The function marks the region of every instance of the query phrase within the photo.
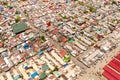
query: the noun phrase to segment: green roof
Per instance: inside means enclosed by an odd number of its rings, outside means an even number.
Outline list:
[[[31,41],[34,41],[35,39],[35,37],[30,38]]]
[[[57,77],[59,77],[61,75],[58,71],[54,71],[53,74]]]
[[[26,23],[22,22],[18,23],[12,26],[13,33],[16,34],[24,31],[28,29],[29,28]]]
[[[75,41],[74,38],[69,38],[68,42],[74,42]]]
[[[43,68],[45,71],[49,69],[48,65],[44,65]]]
[[[43,72],[40,74],[40,79],[43,80],[45,79],[47,75]]]

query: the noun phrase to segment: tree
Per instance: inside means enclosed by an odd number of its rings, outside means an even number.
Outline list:
[[[71,0],[74,1],[79,1],[77,0]]]
[[[50,74],[53,74],[53,70],[52,71],[51,69]]]
[[[82,1],[78,1],[78,4],[82,6],[84,6],[84,3]]]
[[[24,14],[27,14],[27,10],[24,10]]]
[[[18,11],[16,11],[15,14],[20,14],[20,12]]]
[[[92,37],[90,37],[90,39],[96,42],[94,38]]]
[[[76,27],[71,27],[74,29],[76,29]]]
[[[67,16],[62,16],[63,19],[67,19]]]
[[[87,14],[88,12],[89,11],[85,10],[84,13]]]
[[[26,0],[21,0],[24,1],[28,1]]]
[[[20,16],[16,16],[15,21],[17,23],[21,20]]]
[[[96,11],[96,9],[91,5],[88,6],[90,12],[95,13]]]
[[[50,71],[50,74],[53,74],[54,71],[58,71],[58,66],[55,66],[53,70]]]
[[[1,12],[0,15],[3,15]]]
[[[79,41],[81,41],[81,38],[78,38]]]
[[[83,31],[80,32],[83,36],[84,32]]]
[[[120,13],[120,8],[118,10]]]
[[[112,1],[112,5],[115,4],[116,5],[117,4],[116,1]]]
[[[78,18],[78,15],[76,13],[74,16],[74,19]]]
[[[4,5],[8,5],[8,3],[9,2],[5,1],[1,3]]]
[[[58,71],[58,66],[55,66],[54,71]]]
[[[40,36],[40,38],[42,41],[46,41],[46,40],[45,36]]]
[[[71,59],[70,55],[65,55],[64,57],[64,61],[67,62],[69,62]]]
[[[0,73],[2,73],[2,70],[0,68]]]

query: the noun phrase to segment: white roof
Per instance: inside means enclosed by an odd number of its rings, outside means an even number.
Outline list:
[[[9,71],[8,73],[7,71],[6,76],[9,80],[13,80],[12,76]]]
[[[96,51],[86,58],[86,62],[92,59],[98,54],[100,54],[100,50],[96,50]]]

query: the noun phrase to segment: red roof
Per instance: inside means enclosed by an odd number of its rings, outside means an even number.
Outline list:
[[[2,18],[4,17],[0,16],[0,20],[4,19]]]
[[[3,64],[5,62],[2,60],[0,60],[0,64]]]
[[[52,31],[52,34],[54,34],[58,33],[59,29],[56,29]]]
[[[66,55],[66,52],[63,48],[60,52],[60,56],[62,57]]]
[[[120,54],[118,54],[114,59],[110,61],[108,65],[110,66],[107,66],[107,64],[104,68],[105,72],[104,70],[103,75],[104,76],[109,80],[120,80]]]
[[[98,34],[97,37],[99,39],[103,38],[103,36]]]
[[[67,38],[63,37],[61,38],[62,42],[67,42],[69,40]]]
[[[48,21],[46,23],[48,30],[52,29],[51,28],[51,23],[52,22]]]
[[[74,22],[74,23],[78,23],[78,19],[77,18]]]
[[[51,26],[51,22],[49,21],[47,21],[46,24],[47,26]]]
[[[106,71],[111,74],[111,75],[115,77],[119,80],[120,78],[120,74],[119,74],[116,72],[114,72],[116,71],[107,66],[105,66],[104,69]]]
[[[55,19],[58,21],[62,21],[62,18],[59,17]]]
[[[120,55],[119,53],[116,57],[116,58],[120,60]]]
[[[101,74],[104,76],[109,80],[118,80],[116,78],[106,71],[105,71]]]
[[[112,61],[107,65],[109,65],[113,68],[119,72],[120,72],[120,67],[113,62]]]
[[[3,43],[0,43],[0,48],[3,47]]]
[[[86,24],[86,22],[79,24],[79,26],[83,26],[81,25]]]
[[[113,62],[117,65],[120,66],[120,61],[119,61],[115,59],[113,59],[112,62]]]

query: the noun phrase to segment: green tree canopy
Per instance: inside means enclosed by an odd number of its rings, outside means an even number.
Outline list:
[[[97,12],[95,11],[97,10],[93,7],[95,6],[89,5],[88,4],[89,11],[93,13]]]
[[[41,35],[43,36],[40,36],[40,38],[42,41],[46,41],[46,40],[45,36]]]
[[[17,23],[21,20],[20,16],[16,16],[15,19],[16,24]]]

